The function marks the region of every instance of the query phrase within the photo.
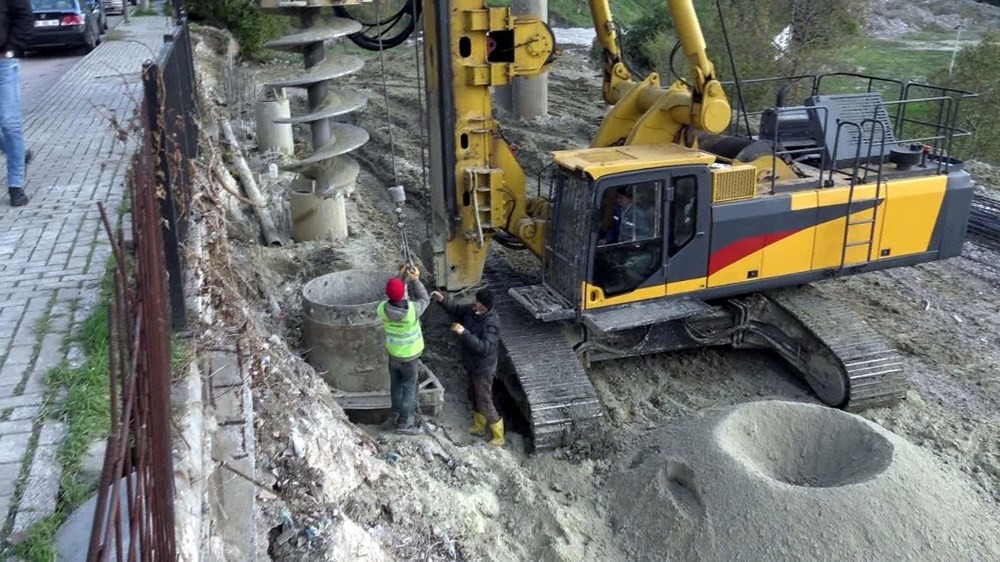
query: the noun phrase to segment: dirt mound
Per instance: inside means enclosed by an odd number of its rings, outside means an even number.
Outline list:
[[[997,559],[1000,555],[1000,527],[995,510],[979,500],[960,477],[944,470],[932,456],[864,418],[820,406],[774,401],[750,403],[689,418],[655,434],[648,445],[620,460],[606,482],[613,528],[635,560],[654,560],[669,552],[671,558],[687,560],[776,559],[918,559],[922,560]]]
[[[888,469],[893,457],[893,445],[888,439],[860,418],[842,415],[839,411],[796,407],[787,408],[773,403],[759,402],[742,407],[726,418],[716,433],[719,446],[748,469],[788,485],[820,488],[844,486],[870,480]],[[774,415],[779,415],[784,423],[774,424]]]

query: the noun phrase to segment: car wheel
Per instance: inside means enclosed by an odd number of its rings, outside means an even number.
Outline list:
[[[95,48],[97,44],[97,40],[92,34],[88,34],[85,39],[85,43],[83,49],[84,54],[92,52]]]

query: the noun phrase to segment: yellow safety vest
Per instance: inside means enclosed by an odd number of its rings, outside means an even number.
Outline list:
[[[383,301],[378,305],[377,314],[382,321],[386,337],[386,348],[389,355],[394,358],[405,359],[417,356],[424,350],[424,344],[420,323],[413,303],[408,303],[408,312],[402,321],[396,321],[389,319],[385,312],[387,302]]]

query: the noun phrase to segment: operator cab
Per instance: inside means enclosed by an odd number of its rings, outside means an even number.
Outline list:
[[[583,313],[667,297],[680,286],[671,284],[693,279],[704,280],[708,266],[709,227],[712,197],[710,166],[716,159],[710,154],[674,145],[635,146],[569,151],[555,154],[557,165],[551,187],[552,214],[543,263],[543,285],[524,289],[532,294],[513,295],[540,319],[563,319]],[[564,314],[555,314],[555,300],[559,301]],[[538,310],[541,301],[549,304]]]

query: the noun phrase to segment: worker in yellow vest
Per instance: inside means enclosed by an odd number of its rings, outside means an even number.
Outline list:
[[[418,431],[414,424],[414,414],[416,406],[416,391],[420,358],[424,345],[420,322],[420,317],[427,308],[430,301],[427,291],[419,279],[421,273],[417,267],[404,265],[399,276],[388,280],[385,291],[386,298],[377,305],[377,315],[383,324],[386,338],[386,347],[389,357],[391,416],[389,423],[397,433],[412,435]],[[403,277],[409,282],[404,284]]]

